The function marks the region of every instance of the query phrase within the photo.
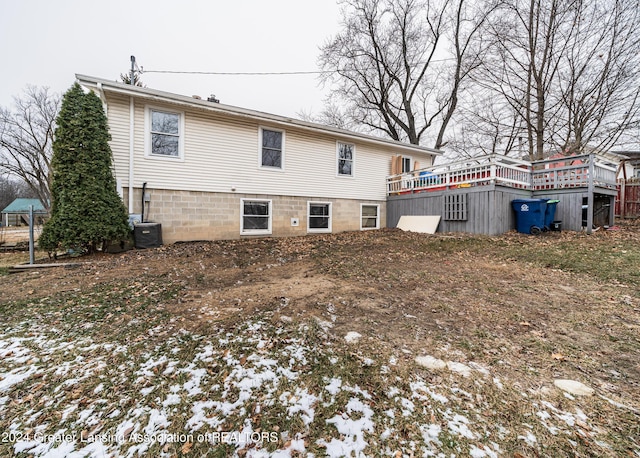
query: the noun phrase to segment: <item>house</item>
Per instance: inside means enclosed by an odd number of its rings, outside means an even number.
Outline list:
[[[255,236],[287,236],[380,228],[386,226],[387,200],[386,178],[391,172],[408,173],[418,168],[431,166],[439,151],[265,113],[224,105],[217,101],[183,96],[76,74],[78,82],[87,89],[95,92],[103,102],[110,130],[115,174],[120,194],[134,219],[160,223],[164,242],[239,238]]]
[[[2,226],[12,226],[29,225],[30,206],[33,206],[33,212],[37,224],[42,224],[44,217],[48,214],[46,210],[39,199],[17,198],[1,211],[2,217]]]

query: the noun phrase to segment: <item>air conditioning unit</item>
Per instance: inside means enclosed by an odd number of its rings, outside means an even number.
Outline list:
[[[139,223],[134,226],[134,239],[136,249],[154,248],[162,245],[162,229],[160,223]]]

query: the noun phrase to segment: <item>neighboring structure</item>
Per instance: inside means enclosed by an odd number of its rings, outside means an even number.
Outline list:
[[[6,208],[1,211],[2,217],[2,226],[14,226],[29,225],[29,209],[30,205],[33,205],[33,213],[36,224],[42,224],[44,218],[48,214],[40,200],[36,199],[21,198],[17,198],[10,204]]]
[[[433,164],[433,158],[440,153],[435,150],[221,104],[214,99],[207,101],[85,76],[77,75],[78,83],[101,96],[108,118],[116,179],[130,214],[139,215],[142,220],[161,223],[163,241],[227,239],[261,235],[287,236],[380,228],[386,226],[387,201],[386,178],[392,172],[402,173]]]
[[[640,218],[640,151],[619,151],[611,153],[619,158],[620,162],[617,175],[619,187],[615,212],[616,216],[623,218]]]

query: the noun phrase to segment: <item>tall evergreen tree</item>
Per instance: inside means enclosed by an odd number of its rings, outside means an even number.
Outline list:
[[[60,249],[73,249],[84,252],[93,252],[99,247],[104,247],[107,242],[127,238],[130,232],[127,219],[127,211],[117,192],[115,179],[112,173],[112,155],[109,143],[108,123],[100,100],[93,92],[85,93],[77,82],[65,94],[57,121],[51,166],[52,172],[52,207],[51,218],[45,225],[39,241],[40,247],[50,252]]]

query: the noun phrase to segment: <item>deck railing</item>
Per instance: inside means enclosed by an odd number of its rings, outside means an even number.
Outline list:
[[[490,155],[412,171],[387,177],[387,194],[399,194],[460,188],[490,184],[498,184],[509,187],[532,190],[557,189],[571,187],[584,187],[595,186],[616,189],[616,168],[606,164],[595,155],[574,156],[558,159],[530,162],[497,155]]]
[[[532,189],[537,190],[571,188],[595,186],[613,189],[617,188],[616,175],[616,168],[606,164],[595,155],[591,154],[539,161],[532,163]]]

